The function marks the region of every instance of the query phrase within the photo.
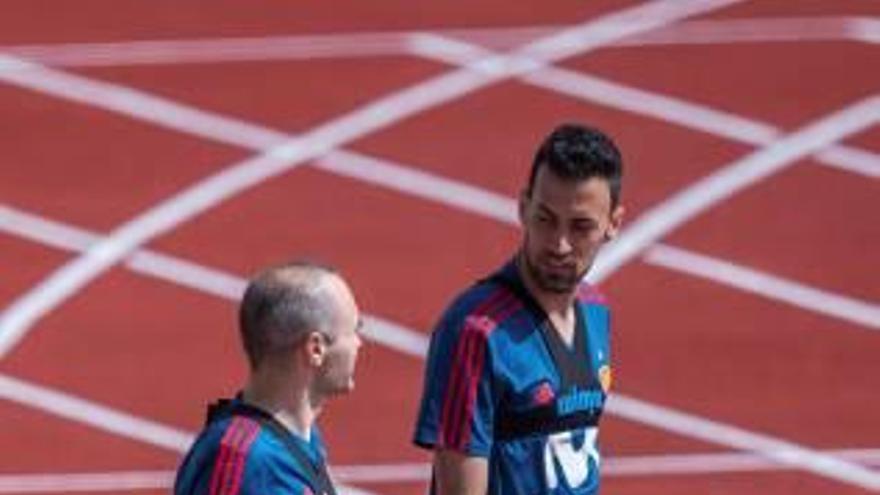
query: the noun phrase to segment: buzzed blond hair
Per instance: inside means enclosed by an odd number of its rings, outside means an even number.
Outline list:
[[[239,324],[242,343],[252,369],[257,369],[266,356],[291,349],[299,343],[310,333],[316,331],[328,336],[328,330],[332,324],[334,316],[334,305],[328,282],[339,274],[331,267],[311,262],[297,261],[263,270],[251,279],[245,291],[239,309]]]

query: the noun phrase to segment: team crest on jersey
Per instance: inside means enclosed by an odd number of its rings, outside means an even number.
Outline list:
[[[600,384],[603,390],[606,394],[610,391],[612,384],[612,371],[609,365],[606,364],[601,366],[598,372],[598,376]]]
[[[546,381],[539,384],[534,390],[532,394],[532,403],[537,406],[550,404],[555,398],[555,393],[550,383]]]

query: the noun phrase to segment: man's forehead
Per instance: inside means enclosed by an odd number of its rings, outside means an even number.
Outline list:
[[[560,210],[570,210],[592,212],[598,209],[610,209],[611,201],[610,187],[607,180],[601,177],[593,177],[586,179],[565,179],[556,177],[537,181],[531,195],[531,199],[538,205],[556,212]]]

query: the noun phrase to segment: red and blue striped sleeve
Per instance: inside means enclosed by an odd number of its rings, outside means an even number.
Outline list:
[[[454,450],[469,455],[488,457],[492,445],[493,419],[496,400],[493,389],[492,352],[490,342],[491,335],[498,325],[521,307],[518,299],[505,288],[495,287],[482,293],[475,303],[467,304],[468,310],[458,311],[454,306],[433,332],[426,367],[422,400],[414,438],[416,444],[425,448]]]
[[[237,416],[207,430],[198,439],[179,469],[174,491],[175,495],[264,495],[270,493],[283,493],[293,495],[312,495],[312,492],[298,474],[292,460],[286,458],[287,453],[276,439],[254,419],[241,416]]]
[[[234,417],[229,423],[221,440],[212,471],[208,495],[239,495],[241,491],[245,465],[251,448],[260,431],[260,424],[251,418],[239,417]]]

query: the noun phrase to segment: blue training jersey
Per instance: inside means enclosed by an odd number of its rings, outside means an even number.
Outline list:
[[[573,345],[566,344],[551,325],[546,314],[525,289],[514,262],[510,262],[497,273],[467,290],[447,309],[432,335],[425,374],[424,390],[414,437],[415,444],[428,449],[448,449],[489,459],[489,495],[592,494],[598,493],[600,456],[597,442],[598,424],[611,383],[609,352],[609,311],[604,299],[588,284],[579,286],[575,308],[577,321]]]
[[[252,417],[232,416],[211,422],[198,436],[178,469],[173,495],[312,495],[315,491],[309,485],[308,471],[293,457],[277,434]],[[324,445],[317,427],[313,427],[308,441],[292,433],[287,432],[314,464],[324,464],[326,455]]]

